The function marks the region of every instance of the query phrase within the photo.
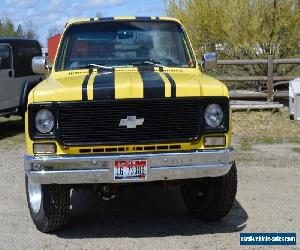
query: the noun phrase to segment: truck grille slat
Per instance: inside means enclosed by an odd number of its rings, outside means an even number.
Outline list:
[[[197,140],[199,138],[201,118],[201,107],[200,100],[184,98],[186,99],[133,100],[120,100],[97,102],[63,103],[59,103],[59,131],[61,143],[68,146],[75,145],[99,145],[122,144],[156,143],[177,142],[188,142]],[[135,128],[119,127],[120,119],[126,119],[128,116],[135,116],[138,118],[144,118],[144,124]]]

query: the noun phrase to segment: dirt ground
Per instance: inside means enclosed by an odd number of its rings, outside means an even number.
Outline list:
[[[296,150],[297,144],[254,144],[249,147],[237,147],[235,154],[238,168],[238,191],[235,204],[228,216],[219,223],[202,223],[190,216],[185,209],[178,188],[174,187],[163,189],[159,187],[149,186],[122,190],[120,196],[113,201],[109,202],[102,201],[92,193],[85,191],[75,192],[72,201],[72,212],[68,227],[54,234],[43,234],[36,230],[31,220],[27,206],[24,185],[23,156],[25,152],[25,145],[21,142],[19,146],[0,148],[0,249],[157,249],[242,249],[239,244],[239,232],[296,232],[299,236],[300,230],[300,215],[299,211],[300,199],[300,153]],[[9,140],[2,132],[0,143]],[[22,137],[20,128],[12,136]],[[10,125],[18,126],[13,121]],[[300,249],[299,240],[296,248]]]

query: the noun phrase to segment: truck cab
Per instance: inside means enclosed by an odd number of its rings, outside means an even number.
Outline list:
[[[37,85],[44,77],[40,74],[37,74],[32,71],[31,62],[33,57],[42,55],[40,45],[37,41],[12,38],[0,38],[0,116],[9,116],[13,114],[23,115],[27,102],[27,97],[31,89]]]
[[[179,185],[188,211],[202,221],[216,221],[224,217],[229,211],[234,201],[237,187],[237,173],[230,145],[231,137],[231,118],[228,91],[224,84],[202,73],[188,37],[181,22],[177,19],[165,17],[113,17],[111,18],[93,18],[73,20],[67,24],[61,38],[54,64],[50,76],[39,84],[30,92],[26,117],[26,131],[27,153],[24,157],[26,190],[29,209],[32,219],[39,231],[46,232],[57,230],[65,225],[70,211],[70,189],[90,186],[103,198],[107,200],[114,198],[121,186],[151,183],[155,184],[168,183]],[[216,54],[204,54],[200,65],[207,70],[216,66]],[[32,64],[34,73],[42,73],[45,69],[45,58],[35,57]]]

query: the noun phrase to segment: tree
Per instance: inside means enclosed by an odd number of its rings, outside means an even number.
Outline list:
[[[24,28],[20,23],[17,27],[17,29],[15,29],[15,27],[13,23],[10,19],[9,17],[5,16],[1,18],[0,19],[0,37],[14,37],[26,39],[33,39],[38,40],[39,36],[37,32],[36,31],[35,25],[30,21],[29,20],[26,24],[25,22]]]
[[[51,26],[48,30],[48,35],[47,37],[48,39],[58,34],[62,33],[62,30],[60,29],[56,26]]]
[[[23,38],[23,29],[21,24],[19,24],[17,30],[16,31],[18,35],[18,36]]]
[[[35,25],[30,21],[27,21],[25,24],[25,25],[23,29],[23,38],[27,39],[38,40],[39,38],[39,36],[37,32],[36,31]]]
[[[5,16],[0,19],[0,36],[5,37],[19,37],[19,35],[17,31],[15,31],[14,25],[12,21],[6,16]]]
[[[96,15],[96,17],[100,18],[104,16],[103,15],[101,12],[97,12]]]
[[[180,19],[185,25],[192,41],[198,57],[207,50],[215,50],[219,48],[219,56],[222,58],[267,58],[267,54],[272,54],[276,58],[286,58],[294,55],[300,48],[300,11],[296,8],[297,0],[166,0],[166,8],[168,15],[174,16]],[[267,70],[266,65],[245,66],[244,69],[253,74],[265,75]],[[296,66],[289,66],[285,68],[285,72],[277,64],[273,67],[279,75],[291,71]]]

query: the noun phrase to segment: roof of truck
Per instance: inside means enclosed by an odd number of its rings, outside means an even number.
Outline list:
[[[76,23],[88,22],[95,21],[118,21],[127,20],[146,21],[173,21],[179,23],[181,23],[179,19],[171,17],[165,17],[149,16],[145,17],[135,16],[116,16],[114,17],[98,17],[88,18],[74,19],[70,19],[68,23],[66,24],[68,25]]]
[[[4,43],[11,44],[12,46],[20,44],[36,44],[40,43],[36,40],[25,39],[13,37],[0,37],[0,43]]]

